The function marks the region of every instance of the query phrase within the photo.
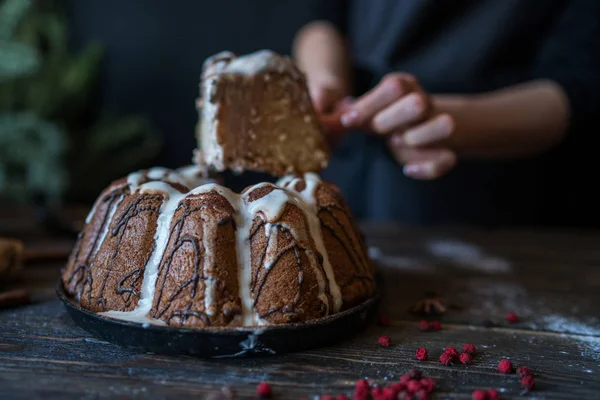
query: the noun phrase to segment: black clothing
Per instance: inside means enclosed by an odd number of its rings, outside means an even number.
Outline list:
[[[432,182],[417,181],[404,177],[381,140],[358,133],[350,136],[341,146],[325,176],[339,184],[359,217],[365,219],[391,219],[417,223],[469,223],[480,224],[541,222],[551,212],[556,222],[557,208],[572,207],[574,212],[581,211],[586,198],[573,192],[584,188],[568,174],[571,167],[580,175],[583,169],[598,171],[595,165],[585,165],[585,149],[592,143],[588,133],[593,118],[600,110],[600,2],[593,0],[425,0],[414,1],[388,0],[316,1],[317,15],[336,24],[349,39],[356,77],[356,95],[363,94],[389,72],[402,71],[415,75],[429,93],[471,93],[488,91],[534,79],[546,78],[554,80],[564,88],[571,102],[572,112],[567,143],[553,153],[533,160],[499,163],[460,162],[459,166],[446,177]]]

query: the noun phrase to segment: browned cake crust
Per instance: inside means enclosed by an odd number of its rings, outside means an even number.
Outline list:
[[[250,285],[253,303],[259,318],[275,324],[305,321],[325,316],[332,302],[323,265],[323,259],[318,253],[310,236],[305,233],[309,231],[308,223],[303,213],[294,205],[288,203],[279,219],[271,222],[260,212],[254,219],[250,235],[251,244],[252,278]],[[249,192],[248,197],[250,201],[259,199],[277,189],[275,185],[265,185]],[[319,285],[323,286],[325,299],[319,298]]]
[[[317,187],[316,195],[318,214],[322,229],[324,242],[335,273],[336,280],[341,290],[344,308],[350,308],[373,296],[375,289],[373,265],[368,258],[366,246],[352,217],[349,209],[338,188],[329,182],[323,182]]]
[[[170,325],[188,327],[203,327],[241,324],[240,317],[242,309],[238,294],[239,290],[236,253],[230,250],[236,247],[235,230],[235,211],[224,197],[215,192],[189,196],[183,201],[175,213],[171,227],[170,238],[161,263],[151,313],[152,317],[163,320]],[[207,309],[207,296],[215,296]]]
[[[83,307],[110,317],[137,322],[196,328],[264,325],[307,321],[329,315],[356,305],[372,296],[375,289],[372,266],[367,258],[366,249],[343,198],[334,185],[321,182],[315,174],[286,178],[276,185],[266,183],[255,185],[238,195],[214,183],[199,186],[174,170],[154,169],[134,174],[115,182],[101,194],[90,214],[62,274],[63,286]]]
[[[212,165],[218,170],[230,169],[240,171],[247,169],[267,172],[277,176],[294,173],[319,172],[327,166],[329,155],[327,143],[308,93],[304,76],[289,59],[267,51],[262,51],[238,58],[229,53],[221,53],[205,62],[201,85],[200,120],[198,127],[198,141],[200,150],[196,154],[196,163]]]

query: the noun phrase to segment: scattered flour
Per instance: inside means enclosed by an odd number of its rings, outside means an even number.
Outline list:
[[[499,257],[488,255],[479,247],[472,244],[456,240],[441,239],[433,241],[427,242],[427,248],[430,253],[436,257],[455,263],[457,267],[474,270],[478,270],[489,273],[506,273],[511,271],[511,264],[509,261]]]
[[[416,271],[426,273],[430,273],[434,271],[434,266],[432,263],[425,260],[413,257],[401,256],[385,254],[379,247],[369,247],[368,252],[369,256],[372,260],[387,266],[393,267],[398,269]]]

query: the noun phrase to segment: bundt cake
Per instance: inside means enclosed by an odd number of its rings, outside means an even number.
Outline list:
[[[156,168],[131,174],[126,178],[116,181],[103,191],[90,212],[67,264],[62,273],[62,282],[67,293],[84,308],[114,318],[142,323],[195,328],[253,326],[307,321],[333,314],[358,304],[372,296],[375,290],[372,267],[367,257],[366,248],[345,202],[334,185],[322,181],[313,173],[281,178],[277,184],[259,183],[238,194],[213,182],[203,181],[193,167],[177,170]]]
[[[327,165],[329,158],[328,145],[309,96],[304,75],[288,57],[284,57],[268,50],[260,51],[239,57],[229,52],[222,52],[207,59],[204,63],[200,86],[200,99],[197,103],[199,118],[197,129],[198,149],[195,156],[195,162],[200,165],[213,167],[217,171],[228,169],[239,171],[247,170],[264,171],[276,176],[322,171]]]

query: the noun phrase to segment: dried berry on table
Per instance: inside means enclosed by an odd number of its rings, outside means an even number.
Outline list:
[[[459,355],[458,351],[453,347],[446,347],[444,353],[448,353],[449,354],[453,356],[451,357],[457,358]]]
[[[257,394],[259,397],[266,398],[270,398],[272,395],[272,390],[271,386],[267,383],[265,382],[261,382],[257,387]]]
[[[435,383],[433,379],[429,378],[423,378],[420,380],[421,388],[427,393],[432,393],[435,387]]]
[[[436,331],[438,331],[442,329],[442,326],[440,322],[436,320],[431,323],[431,330]]]
[[[527,393],[535,388],[535,380],[532,375],[527,375],[521,379],[521,386],[524,390],[524,393]]]
[[[487,390],[486,395],[487,393],[487,400],[498,400],[500,399],[500,395],[498,391],[497,390],[492,388],[492,389]]]
[[[506,316],[506,318],[507,322],[511,323],[515,323],[518,322],[518,318],[517,314],[513,312],[509,312]]]
[[[530,370],[528,367],[524,366],[517,368],[517,372],[518,374],[520,379],[524,378],[526,376],[532,375]]]
[[[447,353],[443,353],[439,358],[441,363],[446,366],[452,365],[454,360],[454,356],[451,356],[453,355]]]
[[[419,330],[420,330],[424,332],[430,330],[430,324],[428,321],[424,320],[423,320],[418,323]]]
[[[487,394],[484,390],[478,389],[479,390],[475,390],[472,394],[472,399],[475,400],[487,400]]]
[[[358,400],[367,399],[369,395],[370,387],[370,386],[367,380],[362,379],[362,380],[357,381],[355,388],[354,395],[353,399]]]
[[[476,347],[472,344],[465,344],[463,347],[463,352],[466,353],[473,355],[475,355],[476,351]]]
[[[512,364],[509,360],[503,359],[505,360],[501,360],[498,365],[498,370],[500,373],[509,374],[513,372],[513,369]]]
[[[382,336],[378,338],[378,343],[383,347],[389,347],[391,344],[391,340],[389,337],[385,336]]]
[[[459,358],[460,362],[465,365],[470,365],[472,362],[472,358],[470,354],[466,353],[462,353]]]
[[[416,350],[416,356],[417,360],[421,361],[425,361],[428,360],[428,352],[426,348],[420,348]]]

